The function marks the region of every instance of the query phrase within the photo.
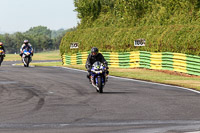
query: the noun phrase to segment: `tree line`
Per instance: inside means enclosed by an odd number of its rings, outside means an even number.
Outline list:
[[[73,28],[66,30],[62,29],[56,30],[51,30],[44,26],[36,26],[38,27],[33,27],[28,30],[29,31],[23,32],[18,32],[11,34],[5,33],[7,34],[0,34],[0,42],[3,42],[6,50],[6,53],[19,53],[19,50],[24,40],[29,40],[33,47],[35,52],[40,52],[44,51],[55,50],[59,49],[59,46],[62,38],[66,33],[67,32],[75,30],[75,28]]]

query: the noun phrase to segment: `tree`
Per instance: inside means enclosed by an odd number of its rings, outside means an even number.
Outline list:
[[[32,45],[35,52],[39,52],[48,50],[52,50],[59,49],[59,46],[62,38],[65,34],[67,32],[75,30],[77,28],[72,28],[67,30],[61,29],[52,31],[46,27],[44,26],[39,26],[31,28],[29,30],[23,33],[21,32],[17,32],[13,34],[0,34],[0,41],[4,43],[7,53],[19,53],[19,49],[20,49],[24,41],[25,40],[29,40],[29,41]]]
[[[25,34],[30,35],[35,37],[36,36],[40,36],[41,35],[46,36],[50,38],[51,38],[51,30],[44,26],[38,26],[36,27],[30,28],[29,30],[25,32]]]

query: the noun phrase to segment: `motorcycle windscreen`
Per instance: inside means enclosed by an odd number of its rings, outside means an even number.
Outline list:
[[[101,62],[97,61],[93,64],[93,66],[95,69],[99,69],[101,66]]]

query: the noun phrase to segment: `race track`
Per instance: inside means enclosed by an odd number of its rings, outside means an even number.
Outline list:
[[[183,88],[171,86],[118,78],[113,77],[109,77],[109,80],[104,89],[104,93],[100,94],[96,92],[95,88],[90,85],[84,71],[79,71],[70,69],[55,67],[35,67],[25,68],[22,66],[11,66],[12,62],[4,62],[0,68],[0,132],[5,133],[89,133],[178,133],[196,131],[200,130],[200,94]]]

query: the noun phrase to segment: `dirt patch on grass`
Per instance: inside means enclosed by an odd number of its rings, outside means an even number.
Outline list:
[[[190,80],[164,80],[170,83],[181,84],[189,84],[193,86],[200,87],[200,81]]]
[[[144,71],[142,69],[132,68],[122,69],[124,68],[110,68],[109,71],[123,72],[134,72],[135,71],[139,72],[142,71],[140,72]]]
[[[192,75],[184,73],[178,72],[167,70],[151,70],[149,71],[153,71],[165,73],[172,75],[176,75],[180,76],[189,77],[200,78],[200,76]]]

